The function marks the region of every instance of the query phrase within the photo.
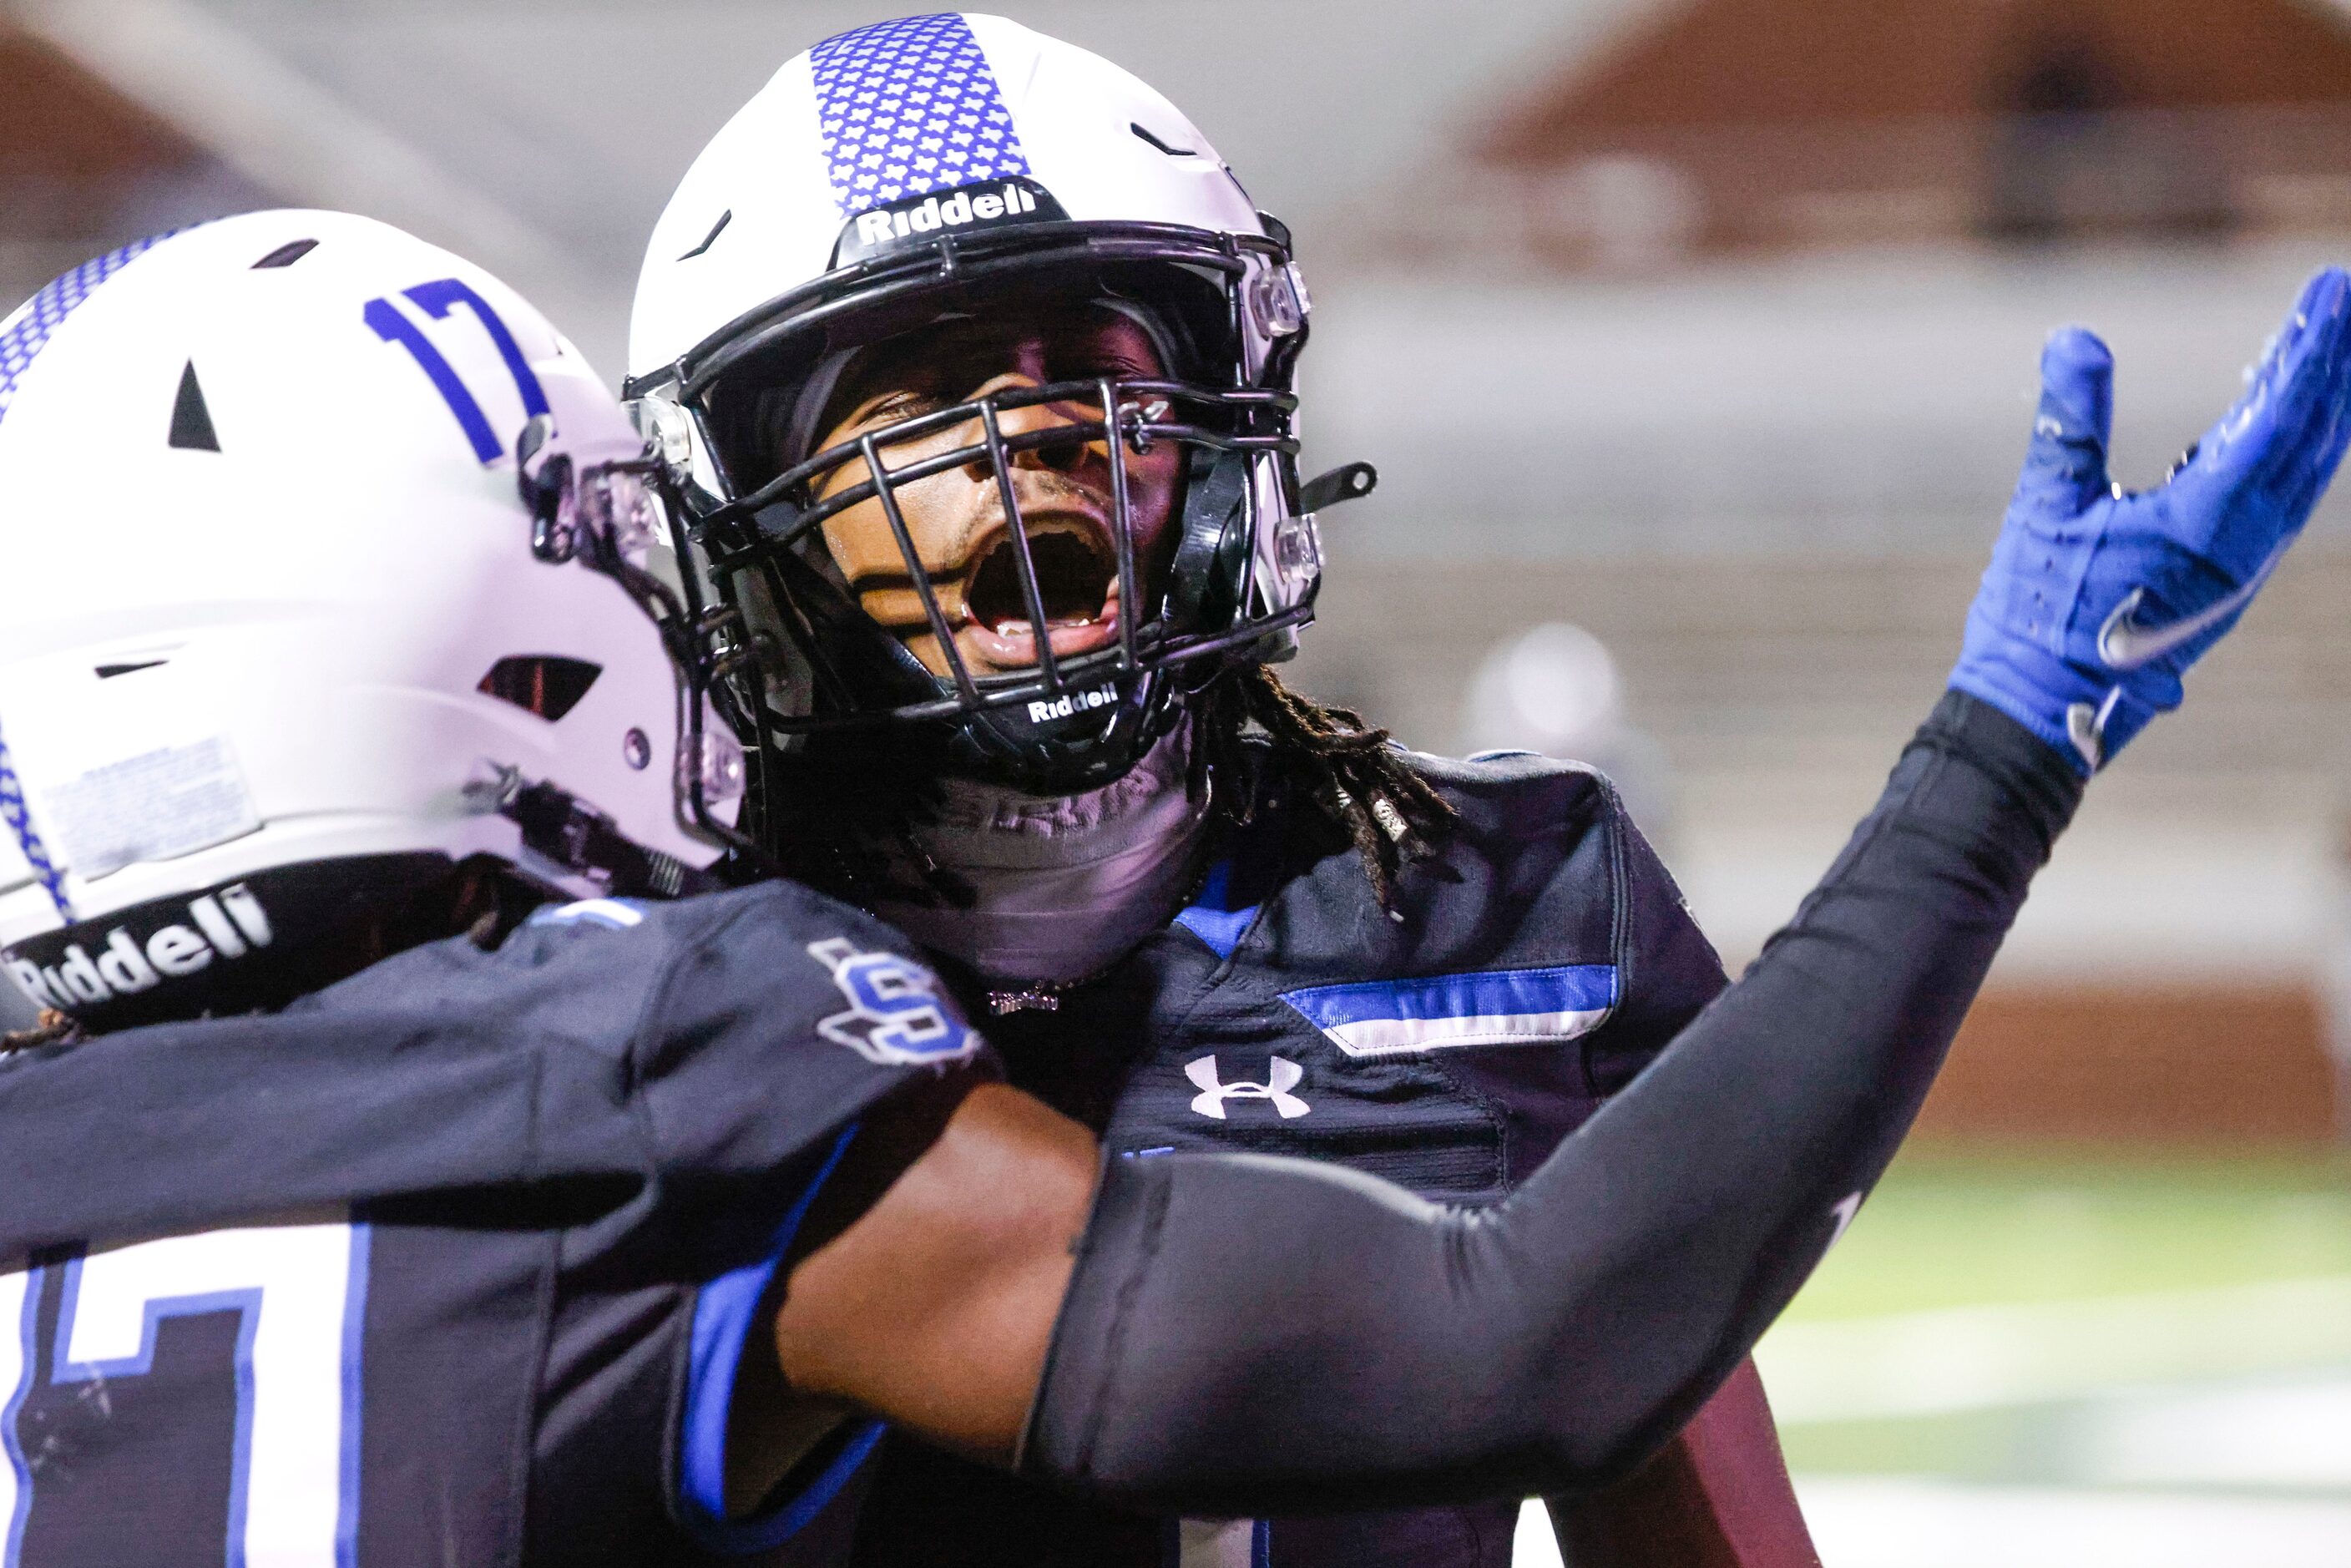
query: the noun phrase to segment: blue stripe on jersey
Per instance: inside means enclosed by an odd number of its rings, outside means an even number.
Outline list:
[[[4,1536],[0,1536],[0,1562],[12,1566],[20,1562],[21,1545],[31,1501],[31,1475],[17,1429],[18,1416],[34,1378],[37,1354],[36,1344],[37,1313],[45,1270],[31,1268],[14,1276],[23,1292],[17,1324],[0,1323],[0,1332],[13,1332],[16,1340],[16,1376],[5,1392],[5,1408],[0,1408],[0,1458],[9,1469],[12,1491]]]
[[[810,51],[820,126],[834,196],[843,217],[888,203],[989,179],[1030,173],[1029,163],[987,57],[961,14],[936,14],[882,22],[826,39]]]
[[[350,1227],[350,1258],[345,1296],[341,1365],[343,1421],[341,1433],[340,1500],[336,1544],[337,1568],[357,1568],[362,1463],[361,1432],[363,1421],[365,1321],[373,1226],[354,1220]]]
[[[798,1532],[828,1504],[869,1457],[885,1429],[881,1423],[864,1423],[820,1473],[781,1508],[767,1515],[740,1521],[728,1517],[726,1502],[726,1436],[736,1377],[760,1302],[815,1197],[842,1159],[860,1128],[854,1123],[840,1134],[820,1168],[777,1228],[765,1257],[702,1285],[692,1321],[683,1437],[680,1518],[705,1544],[729,1555],[771,1551]]]
[[[1616,998],[1616,972],[1614,965],[1577,965],[1539,968],[1469,973],[1326,986],[1285,992],[1280,998],[1352,1057],[1466,1046],[1553,1042],[1583,1035],[1604,1020]]]
[[[1234,867],[1229,858],[1216,862],[1208,870],[1196,901],[1176,916],[1176,923],[1195,935],[1222,959],[1230,957],[1257,917],[1260,907],[1258,904],[1237,909],[1228,908]]]

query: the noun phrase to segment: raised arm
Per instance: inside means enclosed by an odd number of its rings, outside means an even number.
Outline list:
[[[1027,1474],[1186,1513],[1238,1514],[1583,1490],[1621,1477],[1673,1435],[1732,1372],[1847,1223],[1895,1151],[2026,891],[2091,772],[2179,694],[2179,673],[2230,626],[2307,516],[2340,457],[2346,434],[2346,279],[2333,271],[2315,280],[2240,401],[2168,486],[2142,497],[2114,491],[2104,474],[2111,360],[2087,333],[2052,340],[2032,449],[1947,693],[1829,873],[1746,975],[1499,1207],[1465,1213],[1334,1168],[1249,1156],[1171,1156],[1101,1165],[1085,1134],[1002,1090],[974,1092],[880,1201],[797,1268],[777,1324],[783,1370],[797,1390],[857,1404],[935,1440],[1018,1464]]]
[[[2078,799],[2079,777],[2047,747],[1987,705],[1954,693],[1940,705],[1833,870],[1754,967],[1500,1207],[1474,1212],[1440,1208],[1348,1174],[1253,1160],[1165,1157],[1108,1166],[1022,1458],[1028,1469],[1221,1513],[1577,1490],[1621,1477],[1680,1427],[1744,1356],[1804,1279],[1892,1156],[2049,844]],[[1233,1215],[1280,1216],[1280,1224],[1234,1226]]]

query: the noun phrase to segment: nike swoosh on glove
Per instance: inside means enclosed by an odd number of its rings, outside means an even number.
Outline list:
[[[2112,412],[2113,355],[2096,336],[2077,327],[2053,333],[2042,356],[2043,388],[2032,446],[1971,612],[1950,685],[2000,708],[2070,758],[2086,777],[2113,757],[2156,715],[2179,706],[2182,674],[2233,625],[2306,521],[2343,458],[2351,423],[2351,276],[2332,267],[2313,277],[2285,324],[2249,375],[2245,393],[2156,489],[2128,494],[2110,480],[2106,462]]]

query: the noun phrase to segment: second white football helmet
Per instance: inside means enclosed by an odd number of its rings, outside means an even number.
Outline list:
[[[468,857],[490,855],[552,891],[675,893],[717,858],[742,779],[740,750],[701,721],[699,702],[645,613],[665,592],[633,560],[663,547],[666,526],[642,439],[580,354],[528,303],[480,268],[383,225],[336,213],[276,211],[217,222],[99,257],[51,284],[0,328],[0,556],[9,563],[0,621],[0,963],[35,1001],[108,1023],[270,1000],[263,972],[353,918],[395,903]]]

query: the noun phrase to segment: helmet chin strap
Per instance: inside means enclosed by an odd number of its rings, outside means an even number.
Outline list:
[[[958,961],[991,984],[1020,988],[998,995],[998,1011],[1052,1005],[1051,988],[1082,981],[1106,967],[1171,919],[1193,884],[1210,813],[1207,790],[1192,786],[1190,723],[1186,720],[1154,747],[1128,775],[1101,789],[1071,796],[1038,796],[1004,787],[949,779],[939,819],[914,830],[924,852],[970,885],[977,896],[967,908],[879,900],[875,910],[919,942]]]
[[[1249,459],[1240,454],[1196,455],[1186,489],[1179,539],[1169,570],[1171,612],[1180,623],[1197,624],[1220,613],[1230,613],[1232,595],[1228,590],[1220,596],[1217,589],[1238,580],[1237,557],[1249,547],[1244,499],[1249,476]]]
[[[716,890],[726,885],[718,876],[629,839],[608,815],[550,782],[527,782],[517,769],[499,768],[496,779],[480,791],[487,805],[519,826],[525,847],[556,863],[601,883],[611,895],[672,899]]]

